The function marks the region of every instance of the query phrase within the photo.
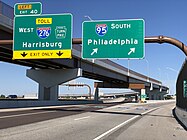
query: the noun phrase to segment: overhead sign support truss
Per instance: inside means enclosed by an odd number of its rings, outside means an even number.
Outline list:
[[[171,44],[177,47],[187,56],[187,46],[185,44],[178,40],[174,38],[169,37],[161,35],[159,36],[155,36],[145,37],[144,40],[145,43],[160,43],[158,44],[166,43]],[[0,40],[0,45],[4,45],[13,44],[13,40]],[[72,39],[72,44],[82,44],[82,39],[80,38],[76,38]]]

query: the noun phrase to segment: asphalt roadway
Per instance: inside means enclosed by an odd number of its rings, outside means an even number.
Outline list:
[[[154,103],[148,103],[144,104],[136,103],[114,104],[95,104],[81,105],[54,107],[36,108],[24,109],[20,109],[0,110],[0,140],[98,140],[102,139],[111,140],[115,139],[120,140],[178,140],[187,138],[187,133],[179,123],[175,119],[172,114],[172,110],[175,106],[175,102],[156,102]]]

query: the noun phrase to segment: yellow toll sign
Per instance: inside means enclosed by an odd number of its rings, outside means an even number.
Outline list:
[[[52,18],[36,18],[36,24],[52,24]]]
[[[13,59],[44,59],[49,58],[47,59],[54,58],[72,58],[72,54],[71,56],[72,53],[70,49],[66,50],[38,50],[22,51],[24,50],[18,51],[14,51],[13,53],[13,57],[14,55]]]
[[[27,10],[32,9],[32,5],[30,4],[21,5],[23,4],[19,5],[18,6],[18,10]]]

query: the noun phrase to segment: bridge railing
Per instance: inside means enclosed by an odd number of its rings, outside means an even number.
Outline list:
[[[8,25],[9,28],[13,28],[13,22],[14,12],[12,7],[6,4],[1,1],[0,2],[0,23],[7,27]]]
[[[10,6],[1,1],[0,2],[0,14],[1,14],[11,19],[15,18],[14,17],[14,9]]]
[[[1,14],[0,15],[0,24],[1,24],[6,27],[8,27],[12,29],[13,27],[13,20]]]
[[[98,65],[109,69],[119,73],[128,75],[128,69],[112,61],[107,59],[106,61],[105,59],[99,60],[85,59],[86,61],[90,61],[92,64],[93,62]],[[73,45],[73,56],[80,58],[81,58],[81,42],[77,42],[77,43]],[[130,77],[136,78],[136,79],[144,81],[148,81],[147,80],[148,77],[144,75],[138,73],[134,71],[130,70],[129,73],[130,71]],[[163,84],[159,81],[149,77],[149,82],[157,85],[161,85]]]

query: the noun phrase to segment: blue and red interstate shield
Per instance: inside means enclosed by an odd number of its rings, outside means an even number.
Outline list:
[[[106,24],[97,24],[96,27],[96,33],[100,36],[104,36],[107,32],[108,28]]]
[[[37,35],[42,39],[46,39],[48,36],[49,38],[49,36],[51,32],[51,28],[49,27],[38,27],[37,30]]]

